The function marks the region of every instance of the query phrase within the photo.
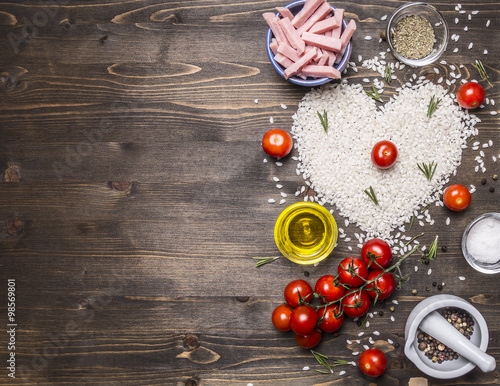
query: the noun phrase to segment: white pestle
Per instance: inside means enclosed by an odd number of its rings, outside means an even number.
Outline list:
[[[494,358],[484,352],[472,343],[446,320],[442,315],[435,311],[433,311],[424,318],[420,324],[419,328],[426,333],[450,348],[480,368],[484,372],[493,371],[496,366],[496,362]]]

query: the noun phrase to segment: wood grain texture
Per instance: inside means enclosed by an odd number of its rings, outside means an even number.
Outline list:
[[[16,384],[323,385],[402,385],[422,374],[404,355],[404,327],[409,313],[418,302],[437,293],[454,294],[472,302],[484,316],[491,332],[488,352],[500,361],[499,287],[495,275],[482,275],[471,269],[461,255],[460,240],[465,226],[477,215],[500,208],[500,183],[490,177],[499,173],[500,137],[498,116],[490,115],[491,105],[476,113],[481,119],[477,141],[494,141],[485,158],[486,174],[474,173],[476,152],[465,148],[461,167],[451,182],[476,185],[472,206],[462,213],[451,213],[432,205],[429,210],[436,224],[406,232],[428,246],[437,233],[448,250],[426,267],[414,255],[403,264],[403,272],[412,272],[411,279],[391,298],[374,306],[373,311],[383,311],[383,316],[375,315],[361,338],[356,323],[347,319],[339,333],[326,335],[317,350],[335,359],[356,360],[351,352],[362,351],[370,335],[387,353],[390,369],[376,381],[365,379],[355,366],[339,367],[333,376],[316,373],[319,367],[308,351],[297,348],[292,335],[276,331],[269,320],[273,309],[281,302],[283,289],[290,280],[303,277],[312,284],[323,274],[336,272],[339,259],[357,253],[356,242],[340,242],[330,258],[316,267],[299,267],[283,259],[256,270],[252,256],[272,256],[278,253],[273,237],[274,222],[284,206],[267,204],[268,198],[281,198],[273,177],[279,177],[289,204],[304,199],[293,195],[305,183],[295,172],[295,162],[288,156],[282,166],[264,162],[260,143],[263,133],[272,126],[290,129],[293,114],[307,89],[285,82],[272,68],[264,47],[266,25],[260,14],[284,4],[276,1],[104,1],[42,1],[0,2],[0,225],[0,275],[3,297],[7,278],[16,278],[17,300]],[[479,79],[472,60],[481,58],[495,87],[487,89],[487,96],[500,104],[500,2],[492,1],[461,3],[467,14],[455,11],[456,3],[447,0],[434,3],[447,20],[452,34],[461,34],[442,57],[449,63],[398,72],[398,82],[406,82],[414,73],[436,82],[440,76],[449,76],[450,63],[466,78]],[[352,57],[360,72],[348,71],[346,78],[354,84],[376,75],[358,64],[358,55],[368,60],[388,48],[377,39],[386,22],[381,20],[404,1],[363,1],[334,3],[358,24]],[[498,371],[485,374],[476,369],[458,380],[429,380],[432,385],[500,384]],[[7,334],[0,334],[0,359],[7,358]],[[384,101],[396,93],[397,81],[383,92]],[[0,374],[0,384],[13,384],[5,368]],[[3,300],[0,321],[6,323],[7,309]],[[431,285],[433,281],[446,283],[441,292]],[[468,21],[466,15],[474,9],[480,11]],[[391,314],[392,298],[400,302]]]

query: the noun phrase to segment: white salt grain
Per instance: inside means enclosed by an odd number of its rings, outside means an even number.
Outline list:
[[[279,178],[275,176],[274,178],[273,176],[273,180],[276,182],[279,182],[281,180]]]
[[[365,35],[365,40],[372,40],[372,36],[367,35],[366,37]]]
[[[369,348],[369,346],[365,345],[363,345],[363,348],[366,350],[370,349]]]
[[[493,115],[497,115],[497,111],[491,111],[490,114]]]
[[[345,341],[350,345],[351,343],[352,345],[352,341],[348,340]]]
[[[276,184],[276,186],[279,190],[280,189],[284,186],[280,184]]]
[[[394,343],[391,339],[387,339],[387,342],[392,345]]]
[[[279,203],[281,205],[285,203],[286,203],[286,199],[281,199]]]
[[[268,203],[275,203],[276,201],[277,200],[270,198],[272,199],[268,199]]]
[[[488,54],[488,50],[486,48],[483,52],[484,55],[487,55]]]
[[[256,100],[255,98],[254,103],[258,104],[259,100],[257,98]]]
[[[446,225],[449,225],[450,223],[450,219],[448,216],[446,220]]]
[[[277,161],[275,162],[276,166],[280,167],[284,165],[282,164],[284,163]]]
[[[274,122],[274,121],[273,117],[270,117],[270,123],[273,124]]]
[[[281,103],[281,105],[280,105],[282,109],[287,109],[287,106],[285,104]]]
[[[381,334],[377,331],[373,331],[373,334],[377,336],[378,336]]]
[[[383,21],[387,19],[388,15],[384,15],[379,19]]]
[[[489,27],[490,23],[490,20],[487,20],[486,25],[486,27]]]
[[[392,303],[396,305],[398,305],[399,304],[397,300],[392,300]]]
[[[355,356],[359,354],[359,352],[352,352],[352,356],[353,355]]]
[[[267,163],[269,161],[267,159],[263,159],[263,163]]]
[[[428,270],[427,274],[430,275],[431,275],[432,271],[432,269],[428,269]]]
[[[465,277],[461,276],[457,277],[460,279],[458,280],[464,281],[465,279]]]
[[[391,316],[390,318],[392,322],[395,322],[395,320],[394,316]]]
[[[304,368],[303,366],[303,371],[308,371],[311,369],[307,366],[305,366]]]
[[[468,47],[468,49],[471,49],[473,46],[473,42],[471,42]]]
[[[364,332],[359,332],[361,333],[358,333],[359,338],[360,337],[364,335]]]
[[[343,370],[339,372],[339,376],[342,376],[346,374],[346,371]]]

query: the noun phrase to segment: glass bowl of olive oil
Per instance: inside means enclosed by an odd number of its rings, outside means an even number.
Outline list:
[[[274,230],[275,241],[280,252],[287,258],[293,262],[304,265],[317,263],[328,257],[336,245],[338,234],[337,224],[331,213],[325,207],[313,202],[299,202],[289,206],[281,213],[276,222]]]

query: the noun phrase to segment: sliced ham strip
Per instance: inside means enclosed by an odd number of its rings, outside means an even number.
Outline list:
[[[323,48],[330,51],[339,52],[341,49],[341,40],[336,38],[328,37],[329,36],[315,34],[308,32],[303,32],[302,39],[308,44],[318,47]]]
[[[306,75],[306,76],[318,78],[322,77],[326,77],[334,79],[341,79],[341,73],[332,66],[312,65],[307,65],[302,68],[302,74]]]
[[[286,43],[282,43],[280,44],[279,44],[277,52],[285,56],[294,62],[297,62],[300,58],[300,56],[296,50],[287,44]]]
[[[300,72],[300,70],[316,56],[317,52],[316,48],[312,48],[312,49],[304,54],[300,59],[300,60],[292,64],[292,65],[285,69],[284,73],[285,79],[287,79],[291,76],[296,74]]]
[[[301,27],[314,12],[320,5],[326,1],[327,0],[306,0],[306,1],[302,9],[297,14],[292,21],[293,27],[297,28]]]
[[[325,19],[318,22],[308,30],[312,33],[320,34],[338,27],[340,26],[337,19],[333,17],[332,17]]]
[[[293,20],[294,16],[290,10],[288,8],[284,7],[276,7],[276,9],[280,14],[283,18],[288,18],[290,21]]]
[[[288,41],[292,47],[296,49],[299,55],[303,53],[305,49],[305,43],[300,36],[298,32],[293,26],[291,21],[287,18],[282,18],[284,19],[280,19],[280,23]]]
[[[329,57],[329,55],[325,52],[323,52],[323,54],[321,58],[318,62],[317,64],[321,66],[327,64]]]
[[[262,14],[263,17],[269,26],[275,38],[277,39],[278,43],[279,43],[283,42],[288,43],[288,41],[283,31],[279,22],[280,19],[274,14],[270,12],[267,12]]]
[[[286,68],[290,67],[294,62],[285,56],[279,53],[275,55],[274,58],[278,64],[279,63],[282,67]]]
[[[341,39],[342,49],[345,49],[351,38],[356,30],[356,24],[354,20],[350,20],[346,28],[343,32],[341,36]]]
[[[302,26],[297,29],[298,33],[302,36],[303,32],[308,31],[314,26],[314,24],[323,19],[332,12],[332,8],[328,3],[324,3],[320,5],[320,6],[309,18]]]
[[[338,30],[337,28],[332,30],[332,34],[331,36],[336,38],[340,38],[342,31],[342,25],[344,14],[344,9],[341,9],[337,8],[334,13],[334,17],[337,22],[338,22],[339,26]]]
[[[275,56],[278,51],[278,47],[279,45],[275,37],[271,41],[270,45],[269,43],[269,47]]]
[[[336,60],[337,56],[334,52],[325,50],[324,52],[326,52],[328,56],[328,60],[327,64],[330,66],[333,66]]]

